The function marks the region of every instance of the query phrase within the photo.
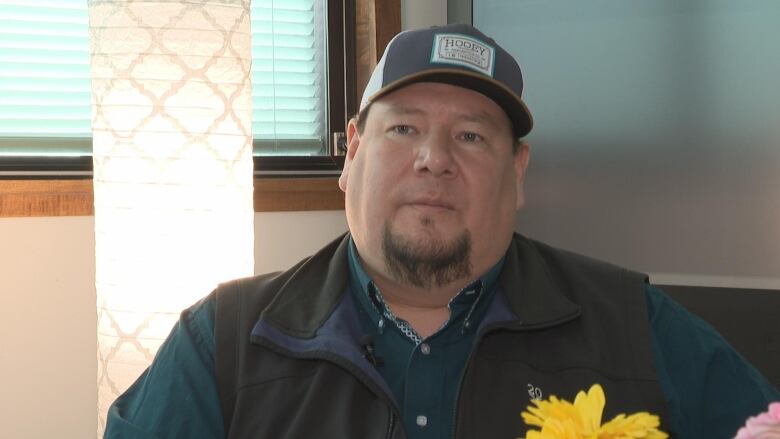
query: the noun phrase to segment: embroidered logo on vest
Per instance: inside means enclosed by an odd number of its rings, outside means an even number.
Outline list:
[[[528,383],[527,386],[529,396],[531,400],[541,400],[543,397],[543,393],[541,389],[542,388],[537,387],[530,383]]]

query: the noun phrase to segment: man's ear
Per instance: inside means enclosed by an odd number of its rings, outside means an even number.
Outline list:
[[[521,140],[514,158],[514,163],[516,174],[516,191],[517,195],[516,204],[516,209],[518,210],[525,204],[524,187],[524,183],[526,172],[530,158],[530,145],[526,142]]]
[[[340,189],[344,192],[346,192],[350,166],[354,158],[360,143],[360,136],[358,132],[357,123],[355,118],[352,118],[349,122],[347,128],[347,150],[343,169],[338,181]]]

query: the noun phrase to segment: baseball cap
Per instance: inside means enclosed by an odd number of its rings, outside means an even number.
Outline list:
[[[533,124],[532,116],[522,99],[523,81],[521,70],[516,60],[493,40],[472,26],[464,24],[451,25],[404,31],[396,35],[388,44],[382,57],[373,71],[362,96],[360,111],[379,98],[401,87],[417,82],[438,82],[467,88],[481,93],[494,101],[505,111],[513,125],[515,136],[522,137],[529,133]]]

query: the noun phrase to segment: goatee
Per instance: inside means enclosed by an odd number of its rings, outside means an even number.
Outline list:
[[[456,280],[470,277],[472,268],[470,259],[471,245],[471,236],[467,229],[453,240],[449,242],[431,241],[432,242],[412,241],[394,231],[387,221],[384,228],[382,245],[387,269],[398,281],[418,287],[425,288],[446,286]]]

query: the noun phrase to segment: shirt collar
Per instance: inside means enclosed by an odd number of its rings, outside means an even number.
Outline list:
[[[350,288],[360,304],[368,314],[371,320],[378,328],[381,334],[388,319],[398,324],[394,316],[385,303],[380,292],[362,266],[354,241],[350,238],[348,249],[348,261],[350,277]],[[458,310],[468,308],[467,314],[464,320],[466,327],[477,328],[479,321],[470,321],[478,304],[489,298],[496,287],[505,260],[503,256],[496,264],[481,277],[462,288],[457,295],[452,298],[448,304],[448,308],[454,313]],[[481,319],[482,313],[477,313],[478,319]]]

